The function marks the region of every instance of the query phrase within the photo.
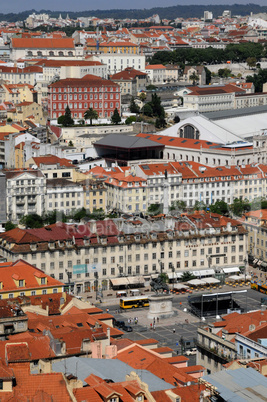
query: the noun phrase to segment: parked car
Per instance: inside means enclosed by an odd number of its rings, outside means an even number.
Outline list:
[[[114,322],[114,327],[116,327],[120,329],[125,326],[125,322],[123,321],[118,320],[114,320],[113,324]]]
[[[133,328],[132,327],[127,325],[123,325],[120,329],[121,329],[126,332],[132,332],[133,330]]]
[[[195,355],[197,353],[197,349],[196,348],[192,348],[188,350],[185,352],[185,355],[189,356],[190,355]]]

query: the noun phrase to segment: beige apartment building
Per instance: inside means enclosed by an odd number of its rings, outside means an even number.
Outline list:
[[[47,179],[46,184],[46,212],[50,212],[57,211],[63,212],[68,215],[80,209],[84,206],[84,196],[83,187],[79,184],[66,179],[58,178],[60,179]]]
[[[251,211],[245,214],[242,220],[242,224],[246,229],[248,233],[248,250],[251,255],[256,259],[254,260],[259,260],[259,265],[266,270],[267,268],[267,210],[263,209],[258,209],[260,210]]]
[[[13,222],[17,222],[24,216],[30,214],[35,214],[42,215],[45,209],[46,179],[40,170],[27,169],[29,170],[16,169],[5,171],[6,179],[6,197],[7,219]]]
[[[222,271],[227,274],[234,271],[238,272],[247,254],[247,234],[240,222],[214,214],[208,214],[204,212],[197,212],[190,215],[183,215],[177,218],[171,217],[163,217],[146,219],[140,218],[93,221],[83,225],[78,225],[58,223],[41,229],[27,230],[15,229],[0,235],[0,243],[1,253],[3,257],[13,261],[21,258],[40,268],[49,275],[68,283],[69,277],[75,292],[87,291],[91,292],[96,290],[95,270],[98,272],[98,287],[103,290],[120,286],[126,288],[130,284],[137,286],[149,285],[152,276],[162,271],[166,273],[170,279],[180,278],[184,271],[194,272],[195,276],[202,277],[215,275],[215,271]]]

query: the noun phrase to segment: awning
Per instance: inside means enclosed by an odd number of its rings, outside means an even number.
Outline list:
[[[173,288],[174,290],[187,289],[190,287],[184,284],[180,284],[178,283],[176,284],[175,284]]]
[[[204,281],[209,284],[213,284],[220,283],[220,280],[219,280],[215,278],[209,277],[211,278],[205,278]]]
[[[215,274],[215,271],[212,269],[208,269],[204,270],[192,271],[193,275],[197,277],[201,277],[213,275]]]
[[[228,268],[223,268],[223,272],[225,273],[240,272],[240,269],[237,267],[226,267]]]
[[[117,286],[128,285],[128,278],[124,277],[120,278],[118,278],[110,279],[112,283],[113,286]]]
[[[168,272],[167,274],[169,279],[174,279],[181,278],[183,274],[183,272]]]
[[[206,281],[205,283],[205,280],[196,279],[192,279],[192,280],[187,281],[187,284],[195,286],[201,285],[205,285]]]
[[[131,277],[127,277],[129,284],[143,284],[144,282],[144,277],[142,276],[129,276]]]
[[[231,276],[230,276],[226,279],[233,281],[239,281],[244,279],[240,276],[238,275],[233,275]]]

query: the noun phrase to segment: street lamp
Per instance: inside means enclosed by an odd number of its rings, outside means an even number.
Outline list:
[[[96,272],[98,271],[94,272],[95,282],[96,299],[97,301],[98,297],[98,272]]]
[[[69,294],[71,293],[71,288],[70,284],[71,272],[70,272],[66,269],[65,268],[66,275],[67,273],[68,280]]]
[[[209,255],[206,256],[206,257],[208,261],[208,268],[210,268],[212,259],[213,258]]]
[[[245,268],[244,272],[245,278],[245,283],[246,281],[246,276],[247,272],[246,274],[247,264],[248,261],[245,257],[244,262]]]
[[[158,260],[158,262],[160,266],[160,274],[162,274],[163,270],[163,264],[161,260]]]
[[[175,277],[174,279],[175,268],[172,262],[170,265],[173,275],[173,282],[172,286],[173,284],[172,289],[174,289],[174,281]]]

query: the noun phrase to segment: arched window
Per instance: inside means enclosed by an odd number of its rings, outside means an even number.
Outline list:
[[[69,51],[68,54],[68,56],[72,57],[73,56],[73,52],[71,51]]]
[[[37,51],[37,56],[42,56],[43,55],[41,51]]]
[[[64,54],[63,51],[59,51],[58,55],[61,57],[65,55]]]
[[[53,51],[49,51],[49,56],[54,56],[54,52]]]

